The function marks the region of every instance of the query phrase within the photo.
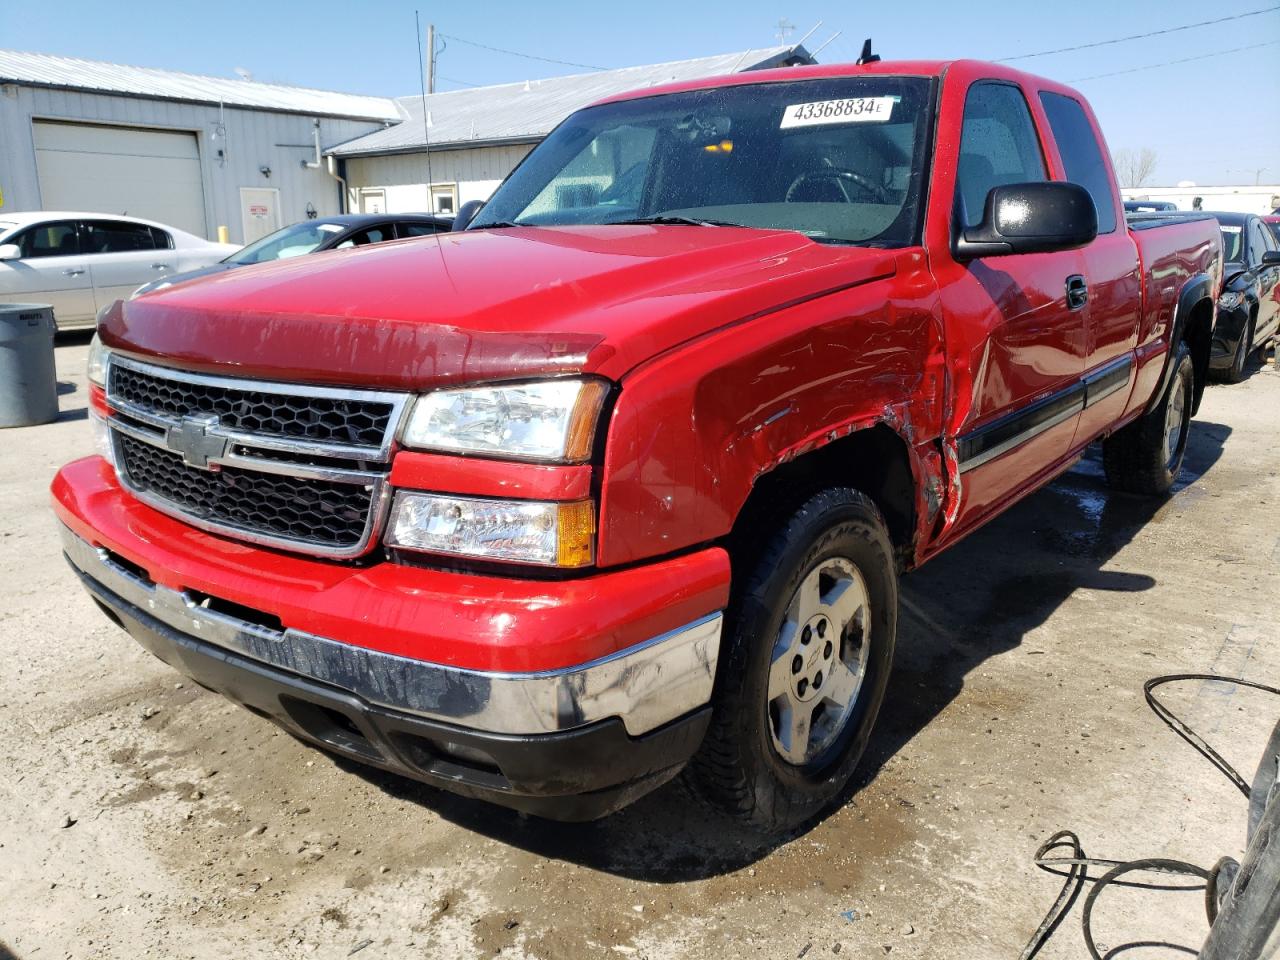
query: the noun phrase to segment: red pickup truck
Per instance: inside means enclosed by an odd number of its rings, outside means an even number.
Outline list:
[[[464,231],[237,270],[119,303],[102,316],[89,370],[98,455],[66,465],[51,488],[67,557],[102,610],[160,658],[252,711],[329,750],[465,794],[562,820],[603,816],[679,773],[708,801],[765,828],[791,828],[838,799],[867,743],[893,661],[900,577],[1061,473],[1098,439],[1114,487],[1162,496],[1176,479],[1207,368],[1222,258],[1216,223],[1182,216],[1127,225],[1102,137],[1084,97],[1064,86],[988,63],[883,62],[750,73],[618,95],[571,115],[514,171]]]

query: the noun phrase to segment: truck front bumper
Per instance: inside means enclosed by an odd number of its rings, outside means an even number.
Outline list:
[[[112,487],[110,472],[82,461],[63,470],[53,488],[66,557],[97,604],[149,651],[202,684],[307,740],[355,760],[460,793],[554,819],[587,820],[610,813],[677,774],[698,747],[706,730],[723,620],[718,607],[649,638],[580,663],[522,671],[468,668],[409,656],[292,626],[286,618],[250,604],[236,582],[216,590],[217,562],[207,554],[213,542],[225,549],[230,542],[186,528],[163,546],[191,551],[190,562],[206,559],[197,588],[172,557],[157,557],[160,530],[172,522]],[[362,601],[348,611],[352,627],[367,627],[370,617],[387,616],[389,605],[418,606],[425,644],[440,621],[432,615],[440,579],[462,575],[403,567],[398,573],[420,578],[422,591],[381,592],[366,583]],[[266,584],[274,553],[230,543],[236,555],[259,554]],[[543,606],[553,601],[557,584],[544,583]],[[607,604],[612,594],[607,587],[590,595]],[[317,561],[295,561],[321,569],[335,566]],[[465,607],[476,599],[465,594],[454,601]]]

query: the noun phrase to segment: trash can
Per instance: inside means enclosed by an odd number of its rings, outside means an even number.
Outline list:
[[[57,385],[54,358],[54,341],[55,325],[52,307],[44,304],[0,304],[0,427],[26,426],[47,423],[58,417]]]

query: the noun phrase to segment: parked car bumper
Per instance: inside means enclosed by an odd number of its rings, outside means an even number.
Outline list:
[[[595,575],[591,591],[575,589],[572,581],[536,582],[539,603],[525,603],[514,634],[494,635],[491,620],[473,614],[486,601],[474,592],[481,580],[495,602],[524,582],[383,563],[363,568],[289,557],[281,574],[282,555],[195,531],[149,509],[118,488],[105,462],[92,458],[64,467],[53,487],[66,557],[96,602],[147,649],[199,682],[299,736],[347,757],[461,793],[555,819],[590,819],[613,811],[675,775],[700,745],[708,721],[727,586],[727,559],[719,549],[650,566],[649,595],[641,604],[631,590],[637,569]],[[471,636],[459,639],[461,649],[498,645],[507,657],[527,638],[536,643],[548,608],[572,617],[575,603],[579,620],[595,624],[600,657],[524,670],[475,668],[370,645],[379,624],[419,623],[423,650],[442,652],[441,624],[458,629],[457,608],[470,609]],[[619,648],[613,617],[620,612],[653,623],[652,613],[665,602],[681,622]],[[326,606],[323,594],[340,590],[346,619],[329,617],[324,634],[293,623],[298,605]],[[263,610],[242,571],[256,571],[256,594],[275,601]],[[218,557],[229,552],[239,557],[238,577]]]
[[[1219,309],[1213,331],[1209,366],[1213,369],[1227,369],[1231,367],[1241,338],[1248,332],[1249,310],[1245,303],[1234,308],[1226,310]]]

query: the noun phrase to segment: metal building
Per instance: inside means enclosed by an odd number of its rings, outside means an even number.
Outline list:
[[[58,209],[131,214],[163,222],[213,240],[224,225],[232,242],[248,242],[287,223],[340,212],[342,190],[333,164],[321,158],[321,151],[400,122],[404,116],[393,100],[0,49],[0,220],[7,211]]]
[[[421,96],[401,97],[396,102],[406,121],[334,147],[330,153],[344,162],[350,211],[429,211],[449,213],[471,199],[485,200],[521,159],[569,113],[603,97],[635,89],[729,73],[814,62],[802,45],[769,48],[674,62],[431,94],[426,99],[425,119]],[[425,156],[430,141],[430,174]]]

